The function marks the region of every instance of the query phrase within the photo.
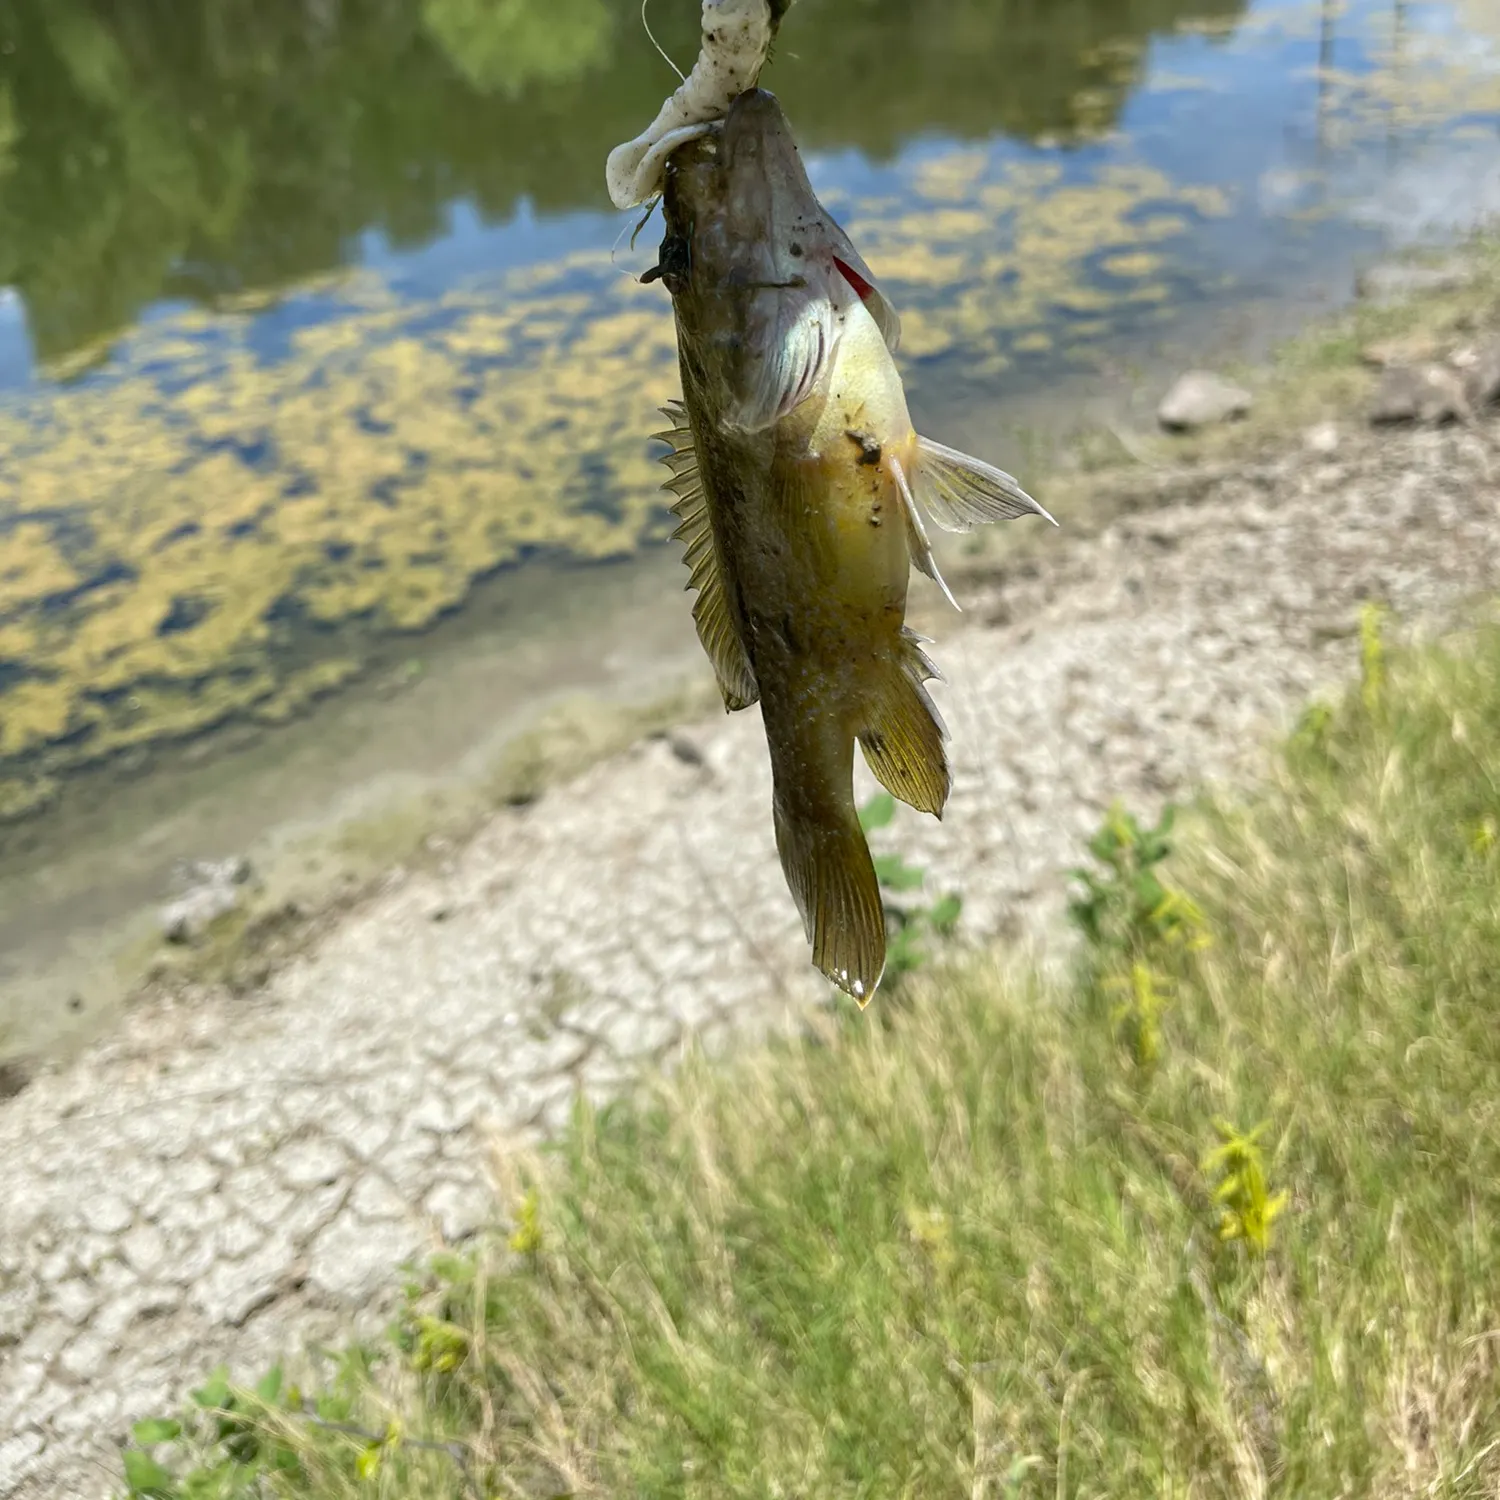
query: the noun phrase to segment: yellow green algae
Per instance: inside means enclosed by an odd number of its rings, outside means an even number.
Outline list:
[[[241,314],[194,312],[154,320],[118,342],[106,367],[78,383],[47,386],[0,408],[0,819],[45,806],[65,771],[240,716],[279,723],[360,673],[381,636],[422,629],[463,601],[477,579],[537,551],[586,560],[624,557],[668,533],[650,436],[677,385],[670,310],[660,287],[642,287],[606,254],[589,250],[415,300],[366,274],[301,283],[268,311],[266,293],[247,294]],[[1092,169],[961,146],[904,165],[881,197],[824,193],[903,311],[902,368],[916,393],[932,367],[987,379],[1025,360],[1074,358],[1127,321],[1170,316],[1175,245],[1232,204],[1218,188],[1185,185],[1127,155]],[[1370,73],[1322,68],[1320,125],[1330,144],[1500,112],[1499,19],[1492,4],[1469,0],[1458,27],[1414,23],[1428,8],[1359,20]],[[1089,79],[1069,108],[1074,138],[1109,133],[1107,110],[1091,129],[1089,90],[1139,74],[1140,46],[1121,44],[1085,57]],[[1251,15],[1239,29],[1305,37],[1345,22],[1342,8],[1317,3]],[[453,39],[464,35],[472,7],[431,0],[425,23]],[[594,0],[570,0],[582,30],[607,24]],[[471,60],[505,89],[503,49]],[[0,96],[0,158],[10,148],[10,108]],[[101,350],[87,350],[73,362],[98,365]]]
[[[162,738],[184,737],[236,714],[278,722],[359,672],[364,638],[422,628],[462,601],[476,579],[537,549],[589,560],[625,556],[668,531],[650,435],[677,383],[670,309],[659,288],[639,285],[605,254],[589,251],[414,303],[365,275],[302,289],[335,313],[294,329],[273,358],[256,348],[254,321],[191,312],[134,332],[105,376],[44,391],[0,413],[0,808],[32,806],[59,772]],[[1067,181],[1057,169],[992,162],[983,152],[963,152],[913,169],[901,198],[848,206],[854,234],[907,315],[906,359],[950,354],[989,371],[1069,336],[1044,330],[1057,308],[1106,314],[1127,298],[1097,286],[1099,271],[1133,285],[1159,267],[1154,254],[1198,215],[1225,207],[1215,192],[1180,188],[1149,167],[1110,167],[1088,182]]]

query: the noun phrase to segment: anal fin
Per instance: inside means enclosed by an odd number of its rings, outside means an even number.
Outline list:
[[[688,418],[682,404],[673,402],[662,410],[673,423],[672,429],[653,435],[672,449],[662,460],[673,472],[664,487],[678,496],[671,508],[681,521],[673,536],[685,544],[684,560],[691,571],[687,587],[698,591],[692,612],[699,639],[713,667],[727,711],[746,708],[758,700],[759,691],[751,663],[732,620]]]
[[[951,775],[945,752],[946,728],[923,683],[939,675],[912,632],[903,630],[898,661],[882,664],[863,704],[867,724],[859,733],[861,748],[872,772],[889,793],[916,809],[940,818],[951,788]]]

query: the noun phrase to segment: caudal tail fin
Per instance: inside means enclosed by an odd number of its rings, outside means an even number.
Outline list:
[[[864,1008],[883,977],[886,954],[886,919],[878,879],[852,797],[852,739],[856,734],[873,773],[892,794],[918,809],[940,817],[951,787],[943,722],[922,684],[940,675],[921,649],[921,638],[904,629],[895,652],[873,661],[857,693],[858,709],[823,741],[804,722],[788,735],[771,734],[776,787],[774,805],[775,833],[783,870],[813,946],[813,964]]]
[[[829,807],[825,816],[816,816],[783,797],[779,787],[774,807],[775,836],[783,870],[813,946],[813,965],[864,1008],[873,996],[884,971],[886,950],[885,916],[875,869],[850,797],[837,808]]]

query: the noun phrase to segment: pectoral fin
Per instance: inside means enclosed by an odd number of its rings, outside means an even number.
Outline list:
[[[1052,516],[1023,490],[1013,477],[988,464],[925,438],[917,437],[915,460],[907,477],[911,492],[939,527],[952,532],[967,532],[980,524],[1034,514],[1056,523]]]
[[[725,415],[728,423],[745,431],[761,431],[775,424],[812,395],[832,358],[837,334],[834,311],[828,299],[814,294],[809,285],[781,289],[774,297],[767,298],[759,316],[748,330],[739,353],[739,379],[733,383],[740,393]]]
[[[874,685],[864,703],[867,724],[858,737],[870,770],[892,795],[914,808],[940,818],[952,784],[945,751],[946,728],[923,684],[939,675],[912,632],[903,630],[897,662],[881,663]]]
[[[661,460],[673,471],[664,487],[678,495],[672,509],[681,522],[672,536],[685,543],[684,561],[691,571],[687,588],[698,590],[692,613],[700,641],[712,665],[727,710],[732,712],[752,705],[760,694],[751,664],[731,618],[692,437],[684,407],[675,402],[662,409],[674,427],[654,436],[670,445],[672,451]]]

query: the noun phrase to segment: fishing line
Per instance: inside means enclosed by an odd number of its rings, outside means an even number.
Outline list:
[[[680,81],[686,83],[686,76],[657,40],[652,32],[647,15],[649,0],[641,0],[641,20],[646,33],[654,48],[678,76]]]
[[[612,266],[618,274],[636,279],[635,273],[625,267],[617,266],[616,261],[621,241],[630,228],[629,250],[633,251],[639,236],[649,222],[661,200],[661,195],[657,194],[647,201],[643,214],[632,229],[628,222],[621,227],[612,245],[610,257]]]

